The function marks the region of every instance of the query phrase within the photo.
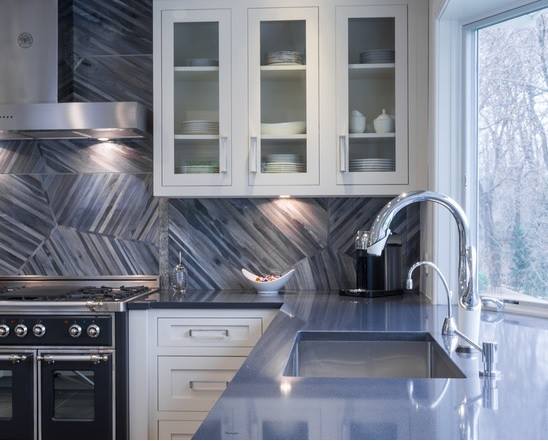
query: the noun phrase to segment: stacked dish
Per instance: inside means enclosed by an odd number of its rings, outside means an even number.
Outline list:
[[[270,123],[261,123],[261,131],[262,135],[278,136],[302,134],[306,132],[306,121],[292,121],[294,122]]]
[[[387,172],[395,170],[395,159],[375,158],[364,158],[360,159],[350,159],[350,172]]]
[[[395,51],[391,49],[373,49],[371,50],[367,50],[361,53],[360,54],[360,62],[364,64],[390,63],[394,63],[395,59]]]
[[[268,155],[265,162],[263,163],[262,172],[265,173],[302,173],[306,172],[306,165],[303,160],[303,158],[299,155],[291,153],[284,154],[280,153],[274,153]]]
[[[199,173],[212,174],[219,173],[219,165],[217,162],[209,161],[186,161],[183,165],[179,166],[175,166],[175,174],[184,174]]]
[[[217,135],[219,132],[219,123],[214,121],[200,120],[188,120],[182,122],[182,132],[186,134],[199,135],[199,134],[210,135]]]
[[[188,66],[197,67],[218,66],[220,62],[216,59],[202,58],[192,58],[190,59],[186,59],[185,61],[185,65]]]
[[[297,64],[301,65],[304,64],[304,56],[302,52],[287,50],[289,51],[277,51],[268,53],[266,57],[266,65],[288,65]]]

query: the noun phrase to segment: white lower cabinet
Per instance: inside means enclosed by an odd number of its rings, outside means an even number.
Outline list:
[[[244,362],[250,352],[276,314],[278,310],[192,309],[153,309],[131,311],[129,320],[130,336],[130,360],[129,367],[130,389],[130,439],[190,439],[215,403]]]
[[[158,438],[164,440],[186,440],[191,439],[193,435],[201,424],[201,421],[177,421],[159,420],[158,423]]]
[[[245,360],[245,357],[193,357],[163,356],[158,358],[158,411],[208,411],[226,388],[228,384]]]

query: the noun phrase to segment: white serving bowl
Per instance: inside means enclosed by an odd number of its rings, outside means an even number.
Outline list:
[[[255,288],[259,294],[278,294],[278,293],[294,274],[295,270],[293,269],[282,275],[277,279],[272,281],[266,282],[257,282],[256,279],[258,276],[250,272],[245,269],[241,269],[242,273],[249,282],[251,286]]]
[[[293,121],[295,122],[271,123],[261,123],[261,131],[262,135],[269,135],[280,136],[287,135],[304,134],[306,131],[306,121]]]

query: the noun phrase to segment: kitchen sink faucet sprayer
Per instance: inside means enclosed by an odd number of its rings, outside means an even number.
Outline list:
[[[475,250],[470,241],[469,225],[467,217],[460,205],[450,197],[441,193],[429,191],[418,191],[414,192],[403,193],[386,204],[377,215],[371,227],[367,252],[374,255],[380,256],[391,233],[390,225],[396,215],[404,208],[415,203],[430,201],[444,206],[451,214],[457,223],[459,238],[458,300],[459,307],[458,320],[458,328],[474,342],[479,342],[479,333],[481,309],[481,302],[474,286],[474,277],[476,269]],[[473,346],[466,342],[468,348]]]

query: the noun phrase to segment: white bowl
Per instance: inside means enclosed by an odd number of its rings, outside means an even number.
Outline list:
[[[287,135],[304,134],[306,131],[306,121],[293,121],[295,122],[271,123],[261,123],[261,133],[264,135]]]
[[[249,281],[250,285],[256,289],[259,294],[277,294],[289,280],[292,277],[295,270],[293,269],[282,275],[277,279],[272,281],[266,282],[257,282],[256,279],[258,276],[250,272],[245,269],[241,269],[242,272],[245,278]]]

